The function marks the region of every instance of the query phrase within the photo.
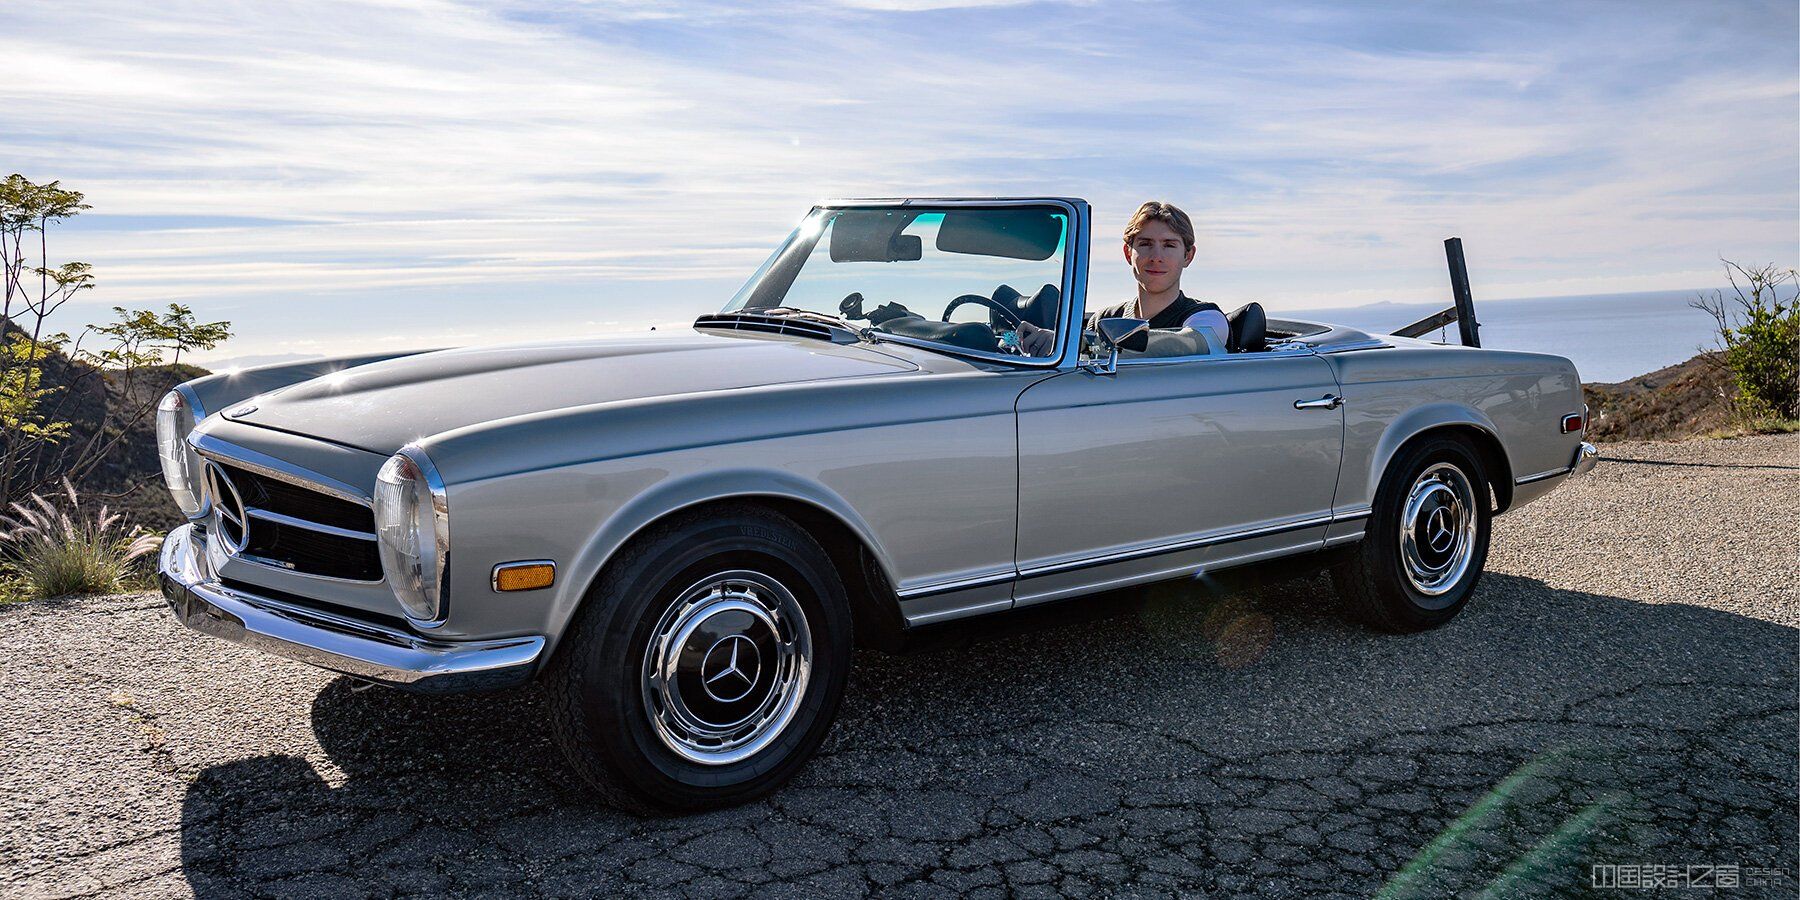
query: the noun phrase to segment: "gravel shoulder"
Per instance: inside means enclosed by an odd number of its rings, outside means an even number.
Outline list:
[[[1719,441],[1606,444],[1597,471],[1498,521],[1487,573],[1469,611],[1445,629],[1411,637],[1377,636],[1340,621],[1327,578],[1268,570],[1105,597],[1031,621],[958,626],[941,647],[903,656],[860,653],[839,721],[820,756],[785,791],[746,807],[687,818],[637,819],[596,805],[572,787],[548,739],[537,694],[431,698],[353,688],[348,680],[183,631],[152,594],[0,607],[0,896],[386,896],[415,893],[732,895],[1206,893],[1273,896],[1587,893],[1596,866],[1737,866],[1738,885],[1723,896],[1795,896],[1800,854],[1800,700],[1800,434]]]

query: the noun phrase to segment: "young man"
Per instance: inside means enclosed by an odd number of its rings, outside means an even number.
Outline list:
[[[1224,346],[1230,326],[1217,305],[1189,298],[1179,289],[1182,272],[1192,261],[1196,251],[1194,229],[1188,215],[1174,205],[1151,200],[1140,206],[1128,223],[1124,233],[1123,252],[1137,282],[1137,297],[1094,313],[1090,313],[1083,327],[1091,327],[1097,319],[1121,317],[1147,319],[1151,329],[1202,328],[1209,330],[1218,345]],[[1053,333],[1026,323],[1020,330],[1021,347],[1030,355],[1048,355],[1054,342]]]

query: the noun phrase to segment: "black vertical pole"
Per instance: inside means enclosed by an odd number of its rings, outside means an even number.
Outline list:
[[[1461,343],[1466,346],[1480,347],[1479,324],[1475,317],[1461,240],[1455,236],[1445,241],[1445,245],[1459,328]]]

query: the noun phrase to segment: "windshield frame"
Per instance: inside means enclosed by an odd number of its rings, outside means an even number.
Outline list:
[[[963,358],[1033,368],[1064,367],[1070,348],[1078,344],[1078,326],[1071,328],[1071,319],[1079,319],[1075,304],[1085,304],[1085,257],[1087,238],[1086,204],[1057,198],[912,199],[827,201],[813,207],[791,235],[732,297],[720,312],[752,313],[757,309],[781,305],[768,299],[774,295],[785,297],[823,234],[825,218],[843,210],[913,208],[929,211],[940,209],[1011,209],[1035,207],[1052,209],[1066,217],[1056,341],[1050,354],[1040,357],[981,351],[925,339],[867,328],[868,338],[879,342],[900,344]],[[760,307],[750,305],[764,300]]]

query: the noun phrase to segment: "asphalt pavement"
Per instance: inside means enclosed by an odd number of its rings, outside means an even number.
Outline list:
[[[741,808],[683,818],[638,819],[596,804],[572,783],[548,738],[535,692],[430,699],[375,688],[183,631],[152,594],[0,607],[0,895],[35,897],[510,895],[834,896],[851,894],[1396,896],[1602,894],[1709,885],[1721,896],[1796,896],[1800,786],[1800,435],[1708,442],[1610,444],[1596,472],[1498,520],[1489,567],[1470,609],[1445,629],[1407,637],[1377,635],[1340,620],[1328,579],[1289,566],[1105,597],[1019,621],[958,626],[911,655],[859,654],[839,720],[821,753],[784,791]]]

